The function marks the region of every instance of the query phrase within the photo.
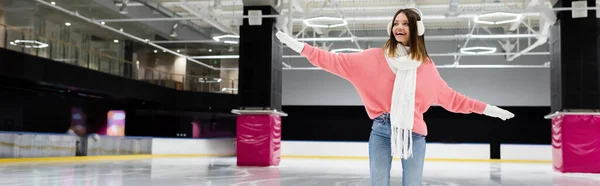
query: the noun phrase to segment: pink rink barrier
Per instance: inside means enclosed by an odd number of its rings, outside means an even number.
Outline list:
[[[572,114],[566,113],[552,117],[552,138],[553,166],[555,170],[565,173],[600,173],[600,114],[593,115],[591,112],[589,115],[581,114]]]
[[[237,166],[275,166],[279,165],[280,159],[281,131],[281,119],[279,115],[269,114],[250,114],[246,115],[239,115],[237,119],[237,127],[236,142]]]

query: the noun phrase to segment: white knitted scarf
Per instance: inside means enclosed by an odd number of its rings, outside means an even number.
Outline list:
[[[398,51],[399,57],[395,57],[391,58],[386,55],[386,59],[391,69],[396,75],[393,88],[390,117],[391,125],[391,147],[392,157],[397,155],[404,159],[407,159],[412,156],[412,133],[414,118],[415,97],[417,68],[420,66],[420,62],[410,59],[408,55],[409,48],[401,45],[398,45]]]

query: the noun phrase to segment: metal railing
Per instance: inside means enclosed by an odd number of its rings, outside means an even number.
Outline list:
[[[138,60],[134,63],[123,59],[123,45],[116,45],[122,48],[116,48],[113,50],[106,50],[105,47],[98,47],[92,44],[92,39],[82,39],[78,45],[73,41],[64,41],[48,34],[37,34],[39,28],[21,28],[3,24],[0,24],[0,47],[69,64],[126,78],[133,79],[161,86],[183,91],[206,92],[232,94],[237,94],[237,79],[219,77],[218,75],[212,76],[202,76],[179,74],[172,73],[141,65],[139,64],[148,64]],[[58,35],[61,37],[72,33],[67,31],[61,29]]]

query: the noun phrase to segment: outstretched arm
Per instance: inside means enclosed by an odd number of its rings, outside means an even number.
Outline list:
[[[334,53],[311,46],[308,44],[300,42],[296,40],[282,32],[278,32],[276,35],[280,41],[284,43],[293,50],[299,53],[308,59],[310,63],[325,70],[326,71],[339,76],[345,79],[349,79],[352,72],[358,62],[362,61],[371,55],[366,51],[361,52],[357,53]]]
[[[474,113],[483,114],[492,117],[496,117],[505,120],[514,117],[514,114],[510,112],[492,105],[486,104],[482,102],[468,97],[454,90],[443,80],[439,74],[435,65],[431,65],[433,66],[437,81],[437,103],[444,108],[449,111],[457,113]]]
[[[361,52],[357,53],[334,53],[315,47],[305,44],[304,50],[301,53],[301,55],[307,58],[310,63],[325,70],[326,71],[339,76],[348,80],[351,75],[354,67],[355,69],[360,60],[358,60],[365,57],[366,51]]]
[[[452,112],[459,113],[463,113],[467,114],[470,113],[474,113],[483,114],[484,111],[487,105],[484,103],[474,99],[472,99],[454,90],[450,87],[447,84],[443,79],[439,78],[437,83],[438,85],[436,90],[437,92],[437,103],[445,109]]]

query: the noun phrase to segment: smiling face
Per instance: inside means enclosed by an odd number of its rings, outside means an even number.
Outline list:
[[[410,32],[409,21],[406,15],[402,12],[397,15],[394,20],[393,23],[392,29],[391,29],[395,39],[399,42],[406,46],[408,43],[410,36]]]
[[[409,46],[409,56],[413,59],[418,61],[422,61],[426,62],[428,56],[425,44],[424,35],[419,35],[418,29],[417,22],[421,20],[421,16],[416,12],[419,10],[405,9],[400,9],[395,13],[392,21],[388,23],[386,30],[389,32],[389,38],[386,42],[383,47],[386,51],[386,55],[393,57],[398,57],[397,48],[403,46]]]

